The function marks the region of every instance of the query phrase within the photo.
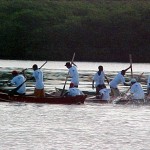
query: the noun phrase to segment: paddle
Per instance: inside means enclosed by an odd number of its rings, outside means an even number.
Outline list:
[[[129,54],[129,57],[131,69],[131,78],[133,78],[133,74],[132,65],[132,56],[133,55]]]
[[[132,56],[133,55],[129,54],[129,58],[131,69],[131,78],[133,78],[133,74],[132,65]],[[127,94],[131,87],[131,85],[125,93],[125,96]]]
[[[21,84],[17,87],[9,92],[8,94],[10,95],[14,95],[22,86],[26,81],[31,80],[29,79],[31,78],[27,79]],[[45,63],[38,69],[41,69],[47,62],[46,60]]]
[[[130,68],[131,68],[131,78],[133,78],[133,74],[132,65],[132,55],[130,53],[129,55],[130,67],[126,69],[126,71]],[[130,90],[131,86],[127,89],[127,91],[122,93],[125,94],[123,95],[123,99],[125,97],[129,90]],[[122,94],[121,92],[119,98],[118,97],[116,101],[119,101],[120,99],[121,96],[122,98]]]
[[[132,56],[133,55],[129,54],[129,58],[131,70],[131,78],[133,78],[133,74],[132,65]],[[125,93],[125,96],[127,94],[131,87],[132,86],[130,86]]]
[[[62,96],[64,92],[67,80],[69,76],[69,72],[68,70],[68,74],[67,74],[65,82],[60,96]],[[72,65],[75,57],[75,53],[74,53],[71,61],[71,65]]]

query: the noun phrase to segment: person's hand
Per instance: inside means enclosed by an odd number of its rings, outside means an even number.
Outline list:
[[[12,85],[9,81],[7,84],[8,86],[12,86]]]
[[[26,68],[22,70],[21,73],[26,73],[24,72],[28,69]]]
[[[92,83],[92,88],[94,91],[94,85]]]
[[[4,81],[3,84],[4,85],[9,83],[11,81]]]

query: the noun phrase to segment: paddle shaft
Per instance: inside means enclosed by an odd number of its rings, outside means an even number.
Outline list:
[[[69,76],[69,71],[68,71],[65,81],[62,91],[60,96],[62,96],[64,92],[67,81],[67,80]],[[71,61],[71,65],[72,65],[75,57],[75,53],[74,53]]]
[[[26,79],[24,82],[14,89],[10,91],[10,94],[13,94],[20,89],[25,82],[29,80],[30,79]],[[39,68],[40,70],[47,62],[47,61]]]
[[[47,62],[46,60],[45,63],[38,69],[41,69]]]
[[[131,69],[131,78],[133,78],[133,74],[132,65],[132,56],[133,55],[129,54],[129,57]],[[131,85],[126,92],[125,93],[125,94],[128,93],[129,89],[130,91]]]
[[[130,63],[131,69],[131,78],[133,78],[133,74],[132,65],[132,56],[133,55],[129,54]]]
[[[131,78],[133,78],[133,74],[132,65],[132,56],[133,55],[129,54],[130,65],[131,69]],[[125,93],[126,94],[127,94],[131,87],[131,85]]]

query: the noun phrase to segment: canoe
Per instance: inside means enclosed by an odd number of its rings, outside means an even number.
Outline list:
[[[96,98],[96,96],[90,96],[92,97],[87,97],[85,101],[85,102],[92,103],[96,103],[105,104],[109,103],[109,101]]]
[[[150,99],[148,98],[138,100],[126,99],[120,98],[118,98],[114,100],[113,103],[114,104],[128,105],[134,104],[135,105],[149,105],[150,103]]]
[[[40,103],[55,104],[83,104],[87,96],[88,95],[80,95],[72,97],[56,96],[47,96],[42,98],[38,98],[34,96],[26,96],[28,95],[22,96],[16,95],[10,96],[6,93],[1,92],[0,95],[0,102],[17,102],[32,103]]]
[[[85,102],[92,103],[109,104],[107,103],[111,104],[109,103],[120,105],[149,105],[150,103],[150,98],[145,97],[147,98],[139,100],[126,99],[121,97],[119,97],[115,99],[111,97],[111,100],[110,101],[98,99],[94,96],[90,97],[87,97],[85,101]]]

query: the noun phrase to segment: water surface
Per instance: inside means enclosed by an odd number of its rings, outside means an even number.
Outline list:
[[[149,150],[150,140],[150,127],[149,129],[150,121],[149,117],[150,115],[150,106],[144,105],[137,106],[135,105],[121,105],[86,103],[82,105],[59,105],[37,104],[13,103],[0,103],[0,149],[3,150],[134,150],[132,149],[141,150]],[[96,72],[99,65],[103,65],[106,73],[110,79],[119,71],[128,67],[129,63],[104,63],[76,62],[80,75],[80,83],[79,87],[82,89],[91,90],[91,79],[94,73]],[[65,62],[49,62],[43,67],[45,87],[47,91],[55,90],[55,87],[63,87],[68,70],[64,66]],[[0,60],[1,64],[0,73],[0,79],[2,80],[11,78],[11,71],[14,69],[20,70],[24,68],[31,68],[34,63],[37,63],[40,67],[45,61],[16,61]],[[133,70],[134,76],[137,76],[143,72],[145,72],[140,81],[144,88],[146,85],[147,75],[149,75],[149,68],[150,64],[133,64]],[[28,91],[34,89],[34,83],[28,81],[27,86],[29,87]],[[127,80],[131,78],[130,70],[126,76]],[[27,70],[27,74],[31,76],[32,70]],[[126,88],[120,85],[121,90],[125,90]],[[67,83],[66,88],[68,88],[69,82],[68,80]]]

